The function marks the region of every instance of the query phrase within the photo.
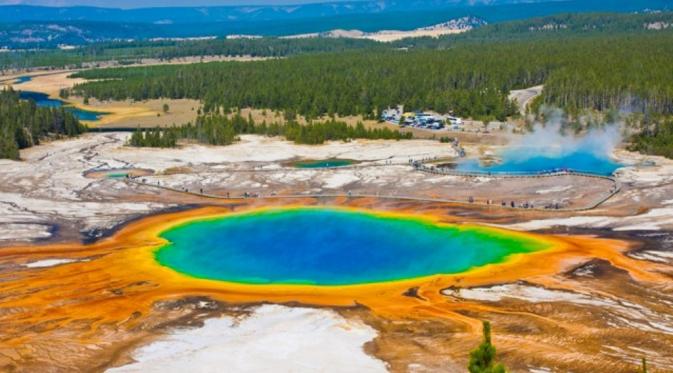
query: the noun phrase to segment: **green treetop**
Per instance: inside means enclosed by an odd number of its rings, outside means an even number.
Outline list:
[[[469,373],[506,373],[506,370],[504,366],[495,362],[496,349],[491,342],[491,326],[488,321],[484,321],[483,326],[483,334],[484,340],[477,348],[470,353],[470,358],[468,367]]]

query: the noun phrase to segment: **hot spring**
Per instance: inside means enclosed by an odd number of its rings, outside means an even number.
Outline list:
[[[156,251],[155,258],[160,264],[192,277],[248,284],[287,284],[342,285],[364,284],[409,279],[442,274],[456,274],[481,266],[506,261],[511,255],[529,253],[549,248],[551,244],[546,241],[529,236],[485,227],[439,224],[423,218],[347,210],[319,208],[287,208],[260,211],[190,222],[165,231],[160,236],[170,242]]]
[[[586,150],[578,150],[567,153],[549,153],[528,148],[515,148],[499,153],[500,162],[489,164],[484,164],[478,159],[468,159],[457,164],[455,169],[462,172],[479,173],[510,174],[538,174],[568,170],[585,173],[608,176],[612,174],[623,165],[610,158],[607,154],[599,154]]]
[[[315,160],[310,160],[298,161],[293,163],[294,167],[299,168],[311,169],[322,168],[333,168],[344,167],[352,165],[358,163],[354,160],[331,158],[333,159]]]
[[[544,125],[539,123],[534,127],[533,131],[513,140],[507,149],[497,154],[499,161],[488,164],[484,164],[477,159],[468,159],[456,164],[456,170],[466,172],[512,174],[536,174],[563,171],[572,171],[606,176],[611,175],[618,169],[624,166],[612,158],[613,151],[621,141],[620,127],[616,125],[606,125],[590,129],[580,136],[570,134],[563,130],[561,123],[553,121]]]

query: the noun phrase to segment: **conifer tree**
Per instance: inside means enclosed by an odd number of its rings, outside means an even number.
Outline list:
[[[506,370],[504,366],[495,362],[496,350],[491,341],[491,324],[487,321],[483,321],[483,342],[474,350],[470,354],[468,369],[470,373],[506,373]]]
[[[77,136],[87,129],[69,112],[62,108],[39,108],[34,102],[20,99],[19,94],[10,89],[0,91],[0,158],[19,159],[19,150],[39,144],[41,140],[48,137],[52,138],[64,136]]]

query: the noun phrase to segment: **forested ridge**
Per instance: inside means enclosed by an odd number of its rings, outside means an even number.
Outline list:
[[[543,101],[576,113],[583,109],[626,109],[652,114],[673,114],[673,30],[654,33],[569,37],[556,40],[527,40],[459,45],[447,50],[371,51],[308,55],[285,59],[242,63],[213,63],[192,65],[107,69],[83,71],[74,76],[90,79],[114,79],[81,84],[74,88],[74,93],[102,99],[194,98],[203,100],[205,112],[218,112],[223,109],[249,107],[289,111],[313,118],[325,114],[376,116],[381,109],[402,103],[408,109],[430,109],[442,112],[455,111],[458,115],[481,119],[502,119],[516,112],[516,106],[507,100],[509,90],[545,84]]]
[[[347,50],[417,48],[445,49],[464,43],[479,43],[496,40],[507,41],[520,39],[551,38],[597,34],[617,34],[647,32],[656,32],[657,28],[665,29],[673,27],[673,12],[656,13],[631,14],[599,13],[565,14],[492,24],[472,30],[466,33],[435,38],[420,38],[406,39],[392,43],[379,43],[374,41],[339,38],[321,38],[289,39],[270,37],[255,39],[227,39],[221,38],[210,40],[146,40],[106,42],[96,43],[70,51],[54,50],[24,51],[0,53],[0,68],[21,68],[39,66],[64,67],[113,60],[126,64],[145,58],[167,59],[183,57],[222,55],[230,56],[283,57],[302,54],[336,52],[342,52]]]
[[[469,60],[470,67],[453,63],[456,53],[426,51],[417,53],[381,52],[329,54],[279,60],[239,63],[213,63],[193,65],[87,71],[76,75],[80,77],[115,80],[88,83],[75,87],[74,93],[102,99],[122,99],[130,97],[138,100],[161,97],[202,99],[205,112],[216,112],[222,109],[252,107],[295,112],[311,118],[326,114],[375,116],[378,110],[390,105],[405,104],[410,108],[425,107],[445,112],[453,109],[470,116],[488,116],[502,118],[515,110],[507,101],[501,87],[510,85],[508,78],[516,73],[494,59],[485,59],[471,51],[465,49],[463,59]],[[471,70],[480,65],[480,70]]]
[[[301,54],[336,52],[364,49],[386,49],[390,47],[372,40],[340,38],[299,38],[295,39],[273,38],[261,38],[257,39],[241,38],[239,39],[223,39],[180,41],[169,40],[157,41],[128,41],[97,43],[71,51],[54,50],[10,52],[0,54],[0,68],[20,68],[36,66],[62,67],[67,66],[79,66],[85,63],[92,63],[106,61],[117,61],[123,64],[129,64],[148,58],[164,60],[185,57],[226,56],[277,57],[283,57]]]
[[[188,41],[174,41],[170,40],[158,41],[139,41],[92,44],[81,51],[83,55],[91,55],[102,56],[106,55],[115,56],[137,57],[167,59],[179,57],[194,56],[209,56],[218,55],[264,57],[282,57],[306,53],[329,52],[339,52],[356,49],[374,48],[383,44],[371,40],[342,38],[249,38],[244,37],[232,39],[219,39]]]
[[[602,13],[568,13],[486,25],[461,34],[441,36],[437,38],[424,37],[404,39],[393,43],[395,47],[416,48],[443,49],[466,43],[479,43],[497,41],[512,41],[519,40],[571,38],[580,36],[617,35],[652,33],[673,28],[673,12],[652,12],[654,13],[630,14]]]
[[[302,125],[292,120],[284,124],[274,123],[256,123],[251,117],[245,118],[239,114],[232,116],[217,114],[207,114],[198,116],[194,124],[189,124],[179,127],[136,130],[129,140],[129,145],[139,147],[155,147],[168,148],[177,146],[178,140],[184,139],[193,140],[203,144],[216,145],[229,145],[235,142],[240,134],[254,134],[270,136],[283,136],[288,140],[298,144],[318,145],[328,141],[347,141],[353,139],[383,139],[394,140],[411,139],[413,135],[409,132],[405,133],[385,128],[368,129],[360,122],[355,127],[333,119],[326,122],[312,122]]]
[[[130,61],[145,57],[166,58],[194,55],[239,54],[288,58],[242,63],[235,62],[92,70],[81,72],[77,76],[92,79],[112,79],[82,84],[75,87],[72,93],[104,99],[192,98],[202,100],[205,115],[215,115],[236,108],[248,107],[283,111],[289,118],[299,113],[310,120],[325,115],[361,115],[365,118],[376,118],[385,107],[403,104],[407,110],[434,110],[482,120],[503,119],[517,113],[517,106],[507,98],[510,90],[544,84],[543,95],[535,102],[563,108],[573,117],[583,115],[586,110],[635,112],[645,114],[641,117],[650,127],[673,112],[673,13],[646,13],[642,14],[566,14],[490,25],[459,35],[431,38],[406,39],[397,43],[384,44],[363,40],[341,39],[254,39],[112,43],[94,45],[75,51],[54,53],[72,61],[122,59]],[[662,149],[652,141],[643,146],[647,137],[666,139],[664,126],[647,132],[637,141],[646,149]],[[34,58],[47,58],[40,52],[35,52]]]
[[[86,129],[73,115],[62,108],[58,109],[39,108],[31,101],[20,100],[18,93],[10,90],[2,90],[0,94],[0,158],[19,159],[19,150],[38,144],[46,137],[75,136],[83,133]]]

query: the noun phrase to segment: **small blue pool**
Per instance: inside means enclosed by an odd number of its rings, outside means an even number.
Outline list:
[[[297,168],[315,169],[316,168],[333,168],[344,167],[352,165],[357,162],[353,160],[344,159],[340,159],[332,158],[334,159],[314,160],[308,160],[295,162],[294,165]]]

